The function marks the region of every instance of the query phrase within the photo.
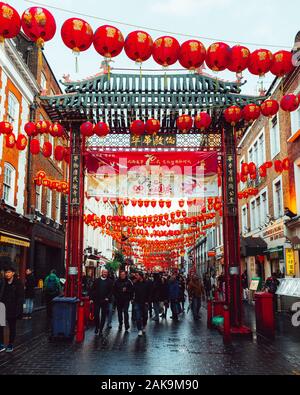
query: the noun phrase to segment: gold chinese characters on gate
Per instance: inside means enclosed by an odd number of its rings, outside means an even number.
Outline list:
[[[176,147],[177,143],[177,140],[175,136],[171,135],[162,135],[164,136],[152,135],[138,136],[132,135],[131,138],[131,146],[134,147]]]

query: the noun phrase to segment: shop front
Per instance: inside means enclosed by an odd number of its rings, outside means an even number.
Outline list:
[[[245,238],[243,236],[241,239],[241,262],[242,272],[247,271],[248,281],[249,279],[249,285],[252,278],[259,278],[261,282],[265,279],[266,273],[265,262],[266,264],[266,257],[265,252],[268,246],[266,242],[260,237],[251,237],[253,236]]]
[[[266,269],[265,275],[265,279],[269,277],[272,273],[276,273],[280,277],[286,275],[286,269],[285,250],[287,243],[287,238],[285,234],[285,225],[283,220],[281,220],[276,223],[270,226],[263,231],[262,236],[265,241],[267,245],[265,252],[267,259],[265,267]]]

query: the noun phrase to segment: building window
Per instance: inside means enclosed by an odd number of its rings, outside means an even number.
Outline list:
[[[300,185],[299,181],[300,177],[300,157],[294,164],[295,178],[295,182],[296,198],[297,212],[299,216],[300,214]]]
[[[266,156],[265,151],[266,153],[265,146],[265,136],[264,132],[259,136],[258,141],[258,160],[257,165],[258,167],[262,165],[266,160]]]
[[[56,193],[56,202],[55,206],[56,210],[56,222],[59,223],[61,222],[61,195],[60,193]]]
[[[283,216],[284,212],[283,207],[283,198],[282,183],[281,179],[273,182],[273,191],[274,211],[274,215],[275,219],[277,219]]]
[[[42,206],[42,186],[40,186],[36,185],[35,191],[36,203],[36,210],[39,212],[41,212]]]
[[[46,215],[48,218],[52,218],[52,191],[49,189],[47,189],[47,193],[46,206]]]
[[[250,215],[251,219],[251,231],[253,231],[257,228],[256,221],[256,206],[255,201],[254,199],[251,203],[251,211]]]
[[[15,95],[10,92],[9,91],[8,98],[8,104],[7,119],[13,126],[14,131],[15,135],[18,135],[18,130],[19,110],[19,103]]]
[[[261,195],[261,225],[262,227],[265,226],[268,214],[269,214],[268,209],[268,201],[267,192],[263,192]]]
[[[300,130],[300,106],[297,110],[291,113],[291,122],[292,136]]]
[[[11,205],[9,206],[14,206],[14,202],[15,176],[15,170],[11,165],[6,163],[4,166],[4,171],[3,192],[3,197],[2,197],[6,204]]]
[[[280,150],[280,139],[279,120],[277,115],[271,120],[270,135],[271,157],[272,159],[277,155],[279,154]]]
[[[242,233],[244,234],[248,233],[248,210],[247,205],[246,205],[242,207]]]
[[[42,71],[41,76],[41,85],[42,91],[47,91],[47,79],[44,73]]]

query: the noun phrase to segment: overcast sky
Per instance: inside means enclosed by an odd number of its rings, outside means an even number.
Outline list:
[[[211,38],[201,40],[206,47],[215,41],[221,40],[231,45],[240,42],[257,44],[248,46],[250,50],[261,48],[268,48],[273,52],[286,47],[291,50],[295,36],[300,29],[300,0],[252,0],[247,2],[240,0],[115,0],[87,0],[81,1],[63,0],[47,0],[37,3],[48,8],[54,14],[57,24],[57,32],[55,38],[46,44],[45,53],[58,79],[65,74],[70,74],[73,80],[81,79],[95,74],[100,70],[101,58],[92,47],[80,56],[79,73],[75,74],[74,58],[72,51],[65,47],[60,37],[60,31],[63,21],[73,16],[71,11],[87,14],[82,18],[89,22],[94,29],[107,23],[93,17],[103,18],[146,27],[154,40],[164,34],[156,31],[152,31],[148,28],[192,35]],[[124,53],[115,59],[113,66],[123,68],[136,68],[135,63],[129,60]],[[21,0],[6,0],[21,13],[26,9],[34,5],[31,1]],[[248,81],[245,91],[251,94],[256,93],[258,79],[245,72],[245,77]],[[123,32],[124,37],[137,28],[125,26],[117,23],[113,24]],[[235,73],[223,72],[218,75],[225,79],[235,80]],[[144,68],[161,68],[151,60],[144,64]],[[268,74],[264,80],[267,87],[273,80],[272,74]],[[172,34],[182,43],[190,38]],[[49,5],[71,10],[67,12],[52,9]],[[180,68],[178,62],[173,68]]]

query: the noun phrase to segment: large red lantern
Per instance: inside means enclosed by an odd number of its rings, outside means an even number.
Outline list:
[[[36,129],[37,133],[44,134],[48,133],[51,125],[52,124],[48,121],[41,120],[36,123]]]
[[[280,105],[282,109],[283,110],[287,112],[292,112],[297,110],[299,106],[299,97],[294,94],[286,94],[282,99]]]
[[[261,111],[264,116],[271,117],[275,115],[276,115],[279,110],[279,105],[277,101],[275,100],[266,100],[261,106]]]
[[[40,144],[39,140],[35,139],[33,139],[32,141],[31,139],[30,146],[30,151],[32,155],[36,155],[40,153]]]
[[[50,134],[54,137],[63,137],[64,133],[64,128],[60,123],[56,122],[55,123],[50,125],[49,130]]]
[[[145,129],[148,134],[152,135],[159,132],[160,128],[160,122],[158,120],[154,119],[149,119],[146,123]]]
[[[221,42],[218,42],[213,44],[208,48],[206,58],[206,63],[209,68],[214,71],[221,71],[225,70],[229,66],[231,59],[231,51],[230,47],[226,44]]]
[[[140,136],[144,134],[146,126],[144,122],[140,120],[135,120],[137,121],[133,121],[130,126],[130,131],[133,135]]]
[[[248,122],[252,122],[251,123],[258,119],[261,113],[261,111],[260,106],[259,106],[255,104],[249,104],[245,106],[242,112],[243,119]]]
[[[28,142],[28,141],[25,135],[21,134],[18,137],[17,141],[16,142],[16,146],[19,151],[23,151],[27,148]]]
[[[272,54],[269,50],[265,49],[261,49],[254,51],[250,56],[249,64],[248,68],[250,72],[251,73],[255,75],[263,76],[268,72],[270,71],[273,59],[273,55]]]
[[[98,28],[95,33],[94,36],[93,44],[97,52],[104,57],[110,59],[117,56],[122,52],[124,45],[124,38],[120,30],[112,26],[108,25],[105,25]]]
[[[61,36],[63,41],[65,45],[73,51],[73,52],[78,53],[85,51],[89,49],[93,42],[93,31],[89,23],[79,18],[71,18],[66,20],[63,25],[61,29]]]
[[[0,42],[4,42],[5,39],[8,39],[16,37],[20,32],[21,26],[21,21],[20,17],[18,13],[13,7],[8,4],[1,2],[0,3]]]
[[[129,34],[126,39],[124,48],[127,56],[132,60],[138,63],[141,63],[148,60],[152,54],[153,40],[149,34],[143,31],[134,31]]]
[[[68,164],[70,163],[71,155],[71,151],[69,147],[67,147],[66,149],[65,147],[64,154],[64,161]]]
[[[236,106],[231,106],[224,111],[224,114],[225,120],[233,126],[235,126],[242,118],[242,111],[240,107]]]
[[[284,171],[289,171],[291,167],[291,162],[289,158],[285,158],[282,162],[282,167]]]
[[[94,128],[94,132],[97,136],[101,137],[105,137],[109,134],[110,130],[110,129],[107,123],[102,122],[98,122],[95,126]]]
[[[190,131],[192,129],[193,125],[193,120],[191,116],[187,115],[183,115],[178,118],[176,123],[177,125],[177,127],[181,132],[186,133]]]
[[[11,134],[6,135],[5,137],[6,143],[6,147],[9,148],[14,148],[15,144],[16,144],[16,140],[15,135],[11,133]]]
[[[26,133],[29,137],[34,136],[36,136],[38,134],[35,123],[31,122],[29,122],[25,124],[24,129]]]
[[[179,54],[179,61],[181,65],[185,68],[189,70],[194,70],[198,68],[204,63],[206,55],[206,50],[204,46],[200,41],[194,40],[191,40],[184,42],[181,46]]]
[[[202,112],[196,116],[195,119],[195,127],[200,130],[203,131],[209,128],[212,122],[211,116],[206,112]]]
[[[9,135],[13,133],[13,127],[11,123],[7,122],[0,122],[0,134],[2,134]]]
[[[286,50],[282,50],[277,52],[273,55],[273,60],[270,71],[276,76],[278,77],[282,77],[288,74],[294,70],[294,66],[292,62],[292,53]]]
[[[85,137],[89,137],[93,136],[94,132],[94,125],[90,122],[84,122],[80,127],[80,131],[82,136]]]
[[[55,149],[54,154],[55,160],[59,161],[63,161],[64,157],[65,148],[62,146],[56,146]]]
[[[174,38],[169,36],[164,36],[159,38],[154,42],[153,47],[153,51],[152,55],[155,62],[163,66],[163,67],[167,67],[172,65],[176,63],[178,59],[180,50],[180,45],[178,41]]]
[[[240,73],[246,69],[247,69],[249,62],[250,56],[250,52],[248,48],[247,48],[243,46],[237,45],[231,48],[231,53],[230,62],[228,68],[229,70],[233,72]]]
[[[40,7],[31,7],[24,12],[22,16],[22,27],[24,32],[28,37],[31,41],[35,42],[41,53],[41,49],[44,47],[44,43],[52,39],[56,32],[56,24],[55,20],[53,16],[47,9]]]
[[[52,144],[49,142],[45,142],[42,149],[42,153],[44,157],[49,158],[51,157],[52,153]]]
[[[274,165],[275,171],[278,173],[282,173],[283,171],[283,164],[281,160],[275,160]]]

